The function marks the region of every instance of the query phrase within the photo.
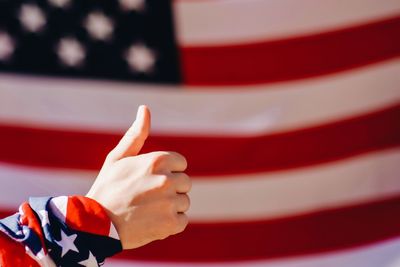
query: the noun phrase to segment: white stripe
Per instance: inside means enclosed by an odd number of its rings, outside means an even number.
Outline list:
[[[199,180],[194,184],[193,191],[190,195],[193,201],[189,213],[191,219],[195,221],[235,221],[274,218],[320,210],[368,201],[400,194],[399,164],[400,160],[400,149],[391,150],[375,153],[340,161],[317,166],[265,174],[232,176],[227,179]]]
[[[95,81],[85,81],[51,78],[44,79],[35,77],[0,74],[0,122],[21,124],[52,128],[77,129],[90,131],[123,132],[132,122],[135,116],[137,105],[148,104],[153,112],[153,133],[163,134],[256,135],[276,132],[311,126],[361,114],[400,102],[400,58],[385,62],[343,73],[294,82],[249,87],[181,88]]]
[[[188,213],[191,220],[199,222],[241,221],[282,217],[296,214],[376,200],[400,194],[400,180],[398,174],[398,164],[400,160],[400,149],[386,150],[332,163],[286,171],[275,172],[266,174],[248,175],[199,179],[194,179],[193,188],[190,194],[192,205]],[[0,169],[0,183],[4,185],[0,191],[0,208],[15,207],[29,196],[43,195],[76,194],[85,194],[93,181],[94,173],[73,171],[48,171],[1,164]],[[16,192],[7,188],[19,188]]]
[[[51,258],[49,254],[44,254],[44,252],[43,248],[35,255],[28,246],[25,246],[25,251],[31,258],[37,262],[39,266],[44,267],[56,267],[56,266],[54,262]]]
[[[110,230],[108,236],[115,239],[120,240],[118,233],[113,223],[111,223],[110,226]]]
[[[236,263],[232,262],[212,263],[175,263],[159,262],[161,263],[152,262],[121,260],[110,259],[106,261],[105,267],[125,267],[132,266],[155,267],[170,267],[174,266],[179,267],[220,267],[224,266],[235,267],[400,267],[400,239],[394,239],[392,240],[383,242],[355,249],[352,249],[329,253],[318,254],[309,256],[294,257],[276,260],[251,261],[247,261]]]
[[[86,195],[93,181],[94,181],[95,173],[83,171],[46,169],[38,168],[33,168],[17,165],[12,165],[1,163],[0,166],[0,183],[2,186],[0,189],[0,202],[1,208],[14,208],[19,206],[22,202],[27,201],[29,197],[52,196]],[[54,206],[58,206],[61,214],[65,217],[66,211],[62,204],[67,202],[66,196],[59,198],[54,198],[57,200]],[[10,190],[10,188],[18,188],[18,190]]]
[[[68,198],[67,196],[51,195],[52,196],[58,196],[50,200],[50,208],[52,211],[56,216],[58,218],[62,221],[66,221],[65,220],[67,216],[67,212]]]
[[[175,26],[177,30],[178,43],[183,46],[193,46],[210,45],[214,46],[256,42],[262,40],[272,40],[309,34],[313,34],[370,22],[376,20],[393,16],[400,14],[400,1],[396,0],[321,0],[264,0],[196,1],[179,0],[174,2]]]

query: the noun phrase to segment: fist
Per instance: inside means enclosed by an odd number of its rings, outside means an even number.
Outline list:
[[[110,218],[115,226],[120,237],[123,248],[128,249],[137,248],[155,240],[163,239],[171,235],[182,232],[188,224],[188,219],[185,213],[189,208],[190,202],[188,194],[191,188],[191,180],[184,172],[187,166],[186,158],[175,152],[155,152],[138,155],[149,133],[150,127],[150,113],[147,107],[141,106],[138,111],[137,117],[134,123],[122,138],[118,145],[109,153],[97,178],[87,195],[101,204],[106,210]]]

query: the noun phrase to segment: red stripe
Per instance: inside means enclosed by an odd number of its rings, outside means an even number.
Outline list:
[[[155,261],[192,261],[196,262],[217,261],[232,261],[286,257],[337,250],[364,245],[390,238],[400,236],[400,197],[373,203],[318,212],[310,214],[267,221],[236,223],[212,224],[190,224],[184,233],[169,238],[165,240],[152,243],[144,247],[135,250],[122,253],[121,258],[141,259]]]
[[[0,209],[0,219],[5,218],[14,214],[18,211],[17,210],[13,211]]]
[[[184,83],[192,85],[235,85],[265,83],[303,78],[345,70],[395,57],[400,54],[400,16],[391,19],[316,35],[266,42],[255,43],[242,45],[199,47],[184,47],[180,48]]]
[[[176,136],[152,136],[146,144],[144,151],[162,150],[171,151],[178,151],[187,157],[189,164],[188,172],[193,175],[219,175],[270,171],[311,165],[344,158],[371,151],[388,148],[400,145],[400,103],[389,108],[366,115],[311,128],[278,134],[253,137],[198,137]],[[51,167],[56,167],[86,169],[99,169],[106,154],[120,140],[118,135],[27,128],[2,125],[0,129],[0,160],[13,163]]]

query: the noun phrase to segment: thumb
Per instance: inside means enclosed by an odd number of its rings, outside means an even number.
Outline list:
[[[148,136],[150,131],[151,121],[151,116],[149,108],[147,106],[141,105],[138,109],[136,119],[128,130],[121,139],[118,144],[110,153],[107,160],[116,161],[126,157],[133,156],[137,155],[140,151],[144,144]]]

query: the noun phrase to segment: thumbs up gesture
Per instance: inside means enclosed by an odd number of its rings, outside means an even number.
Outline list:
[[[184,172],[187,166],[185,158],[180,154],[173,152],[153,152],[145,154],[138,154],[150,132],[150,110],[145,106],[140,106],[134,123],[122,138],[116,147],[109,153],[97,178],[87,195],[101,204],[106,210],[110,218],[115,226],[120,237],[123,248],[128,249],[137,248],[155,240],[163,239],[169,236],[183,231],[189,222],[185,212],[189,209],[190,200],[187,194],[191,188],[190,178]]]

